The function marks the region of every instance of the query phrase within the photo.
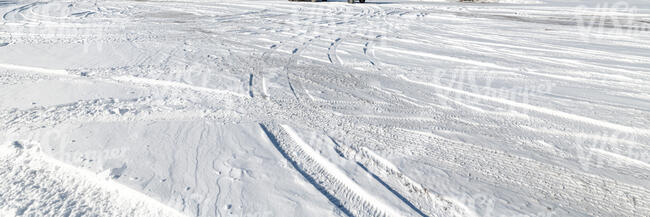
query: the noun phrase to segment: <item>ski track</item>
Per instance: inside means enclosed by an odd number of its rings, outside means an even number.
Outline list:
[[[618,28],[611,19],[603,23],[605,32],[585,32],[576,19],[576,5],[549,0],[539,6],[535,1],[512,0],[513,5],[436,2],[374,2],[380,4],[313,3],[277,1],[186,2],[148,1],[0,2],[0,100],[7,109],[0,111],[0,136],[21,135],[62,126],[112,122],[207,120],[225,123],[257,123],[278,153],[298,176],[332,207],[328,216],[649,216],[650,142],[649,86],[650,76],[650,39],[644,30],[632,35],[617,30],[639,29],[648,18],[648,5],[638,1],[641,13],[592,11],[586,19],[601,16],[616,20],[631,16],[639,21]],[[104,174],[95,174],[83,168],[92,162],[78,163],[63,161],[36,150],[57,145],[38,140],[33,144],[10,140],[0,148],[1,160],[0,183],[14,187],[0,190],[0,204],[0,215],[96,214],[102,216],[175,216],[183,214],[224,216],[239,208],[244,216],[269,215],[252,212],[258,208],[242,199],[240,208],[224,201],[201,202],[178,192],[143,192],[158,186],[150,180],[105,180]],[[199,157],[207,147],[198,145],[190,151],[180,145],[172,155],[172,165],[187,160],[176,153],[193,153],[191,168],[167,168],[170,178],[174,172],[186,171],[185,178],[165,180],[190,192],[203,181],[217,186],[216,198],[236,197],[239,193],[223,185],[224,180],[236,183],[243,175],[256,176],[244,167],[225,172],[215,170],[215,162],[202,162]],[[38,97],[18,91],[22,85],[38,86],[42,80],[80,87],[78,91],[42,106]],[[90,82],[119,85],[130,91],[106,94],[79,84]],[[329,139],[340,158],[328,158],[319,145],[319,135]],[[178,199],[182,205],[170,207],[149,197],[152,193],[167,200]],[[32,105],[18,110],[8,99],[33,100]],[[196,180],[201,172],[216,173],[217,180]],[[519,91],[535,85],[546,85],[547,90]],[[69,197],[53,201],[46,195],[65,194]],[[500,96],[489,93],[510,88],[512,92]],[[50,186],[42,191],[18,189],[42,187],[39,182]],[[69,187],[55,184],[62,176]],[[301,129],[309,129],[318,135],[302,134]],[[61,92],[44,86],[40,91]],[[48,203],[64,205],[42,209]],[[292,189],[279,189],[293,195]],[[143,176],[162,176],[145,172]],[[235,156],[224,165],[236,162]],[[143,186],[141,192],[132,186]],[[295,203],[291,197],[284,202]]]

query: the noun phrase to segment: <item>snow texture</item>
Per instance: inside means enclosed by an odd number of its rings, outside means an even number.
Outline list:
[[[0,216],[501,216],[650,216],[650,2],[643,0],[616,1],[564,0],[496,0],[474,1],[442,0],[383,0],[352,4],[338,0],[323,2],[293,2],[282,0],[94,1],[82,0],[64,1],[0,0]]]

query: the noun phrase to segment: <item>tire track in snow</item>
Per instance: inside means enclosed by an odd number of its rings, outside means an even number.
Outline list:
[[[290,89],[296,100],[300,101],[300,97],[298,95],[296,91],[296,84],[293,83],[291,77],[291,72],[290,68],[293,66],[297,65],[299,57],[301,57],[301,53],[308,47],[310,46],[314,39],[318,39],[321,36],[317,35],[313,37],[315,38],[311,38],[302,43],[302,46],[299,48],[294,48],[291,53],[289,59],[285,65],[284,64],[283,70],[285,71],[288,84]],[[307,32],[310,33],[314,31],[311,29]]]
[[[254,97],[253,88],[253,81],[254,75],[251,73],[249,77],[249,82],[248,86],[249,90],[249,95],[252,99]]]
[[[506,67],[487,62],[483,62],[479,61],[463,59],[455,57],[422,52],[414,51],[403,50],[386,47],[375,47],[376,50],[383,50],[383,51],[399,53],[404,54],[424,57],[442,60],[474,65],[476,66],[508,71],[515,71],[515,68]]]
[[[266,82],[264,75],[263,69],[266,65],[271,57],[271,55],[283,44],[287,41],[280,41],[280,42],[272,44],[269,48],[262,53],[260,57],[260,60],[255,62],[253,66],[253,70],[251,74],[249,86],[250,86],[250,97],[254,97],[255,88],[254,83],[255,83],[255,79],[259,80],[260,85],[259,90],[261,96],[266,99],[270,98],[270,96],[267,89]],[[295,35],[290,38],[295,38]],[[259,76],[253,76],[257,74]]]
[[[372,204],[375,209],[379,209],[383,213],[389,216],[402,216],[387,205],[380,201],[365,190],[349,177],[342,171],[341,171],[334,165],[303,141],[292,128],[286,125],[281,125],[282,128],[297,145],[298,145],[300,150],[313,160],[319,165],[327,172],[334,176],[343,185],[356,194],[363,200]]]
[[[336,39],[331,43],[329,48],[328,49],[328,53],[327,55],[330,62],[331,63],[337,65],[341,65],[341,61],[339,57],[337,56],[336,51],[337,48],[340,43],[341,43],[342,39],[340,37]]]
[[[403,75],[399,75],[400,78],[408,82],[444,90],[476,98],[490,101],[523,109],[530,110],[549,115],[566,119],[568,119],[585,123],[611,129],[629,133],[646,134],[650,134],[650,130],[627,126],[622,125],[573,114],[547,108],[532,105],[513,101],[505,99],[482,95],[461,90],[426,82],[412,80]]]
[[[267,126],[269,124],[260,124],[261,128],[267,136],[284,158],[291,163],[294,168],[311,184],[315,187],[331,202],[340,210],[346,215],[351,217],[354,216],[347,207],[345,207],[343,202],[329,192],[327,191],[326,187],[320,184],[315,178],[302,168],[296,160],[289,155],[285,148],[283,148],[279,140],[276,136]]]
[[[331,137],[329,137],[336,146],[336,151],[343,157],[352,155],[358,165],[369,174],[378,182],[382,185],[419,215],[425,217],[432,215],[438,216],[437,215],[429,211],[430,207],[426,204],[419,203],[422,199],[423,196],[427,198],[423,200],[431,200],[431,196],[426,189],[403,174],[393,164],[366,148],[362,147],[360,152],[355,151],[347,147],[342,146]],[[413,197],[421,197],[415,199],[415,203],[411,201]],[[395,179],[402,183],[395,185]],[[423,211],[418,205],[428,209]],[[404,191],[404,187],[410,188],[408,190]]]
[[[627,164],[632,164],[641,166],[646,168],[650,168],[650,164],[645,162],[641,160],[639,160],[626,156],[609,151],[597,148],[590,148],[589,150],[597,153],[601,155],[607,156],[616,160],[617,161],[623,162]]]
[[[32,2],[34,3],[30,3],[11,10],[5,13],[2,18],[5,22],[10,21],[9,19],[9,15],[14,14],[18,15],[27,10],[29,10],[33,7],[44,4],[46,4],[49,2]],[[28,19],[27,21],[29,21]],[[14,16],[15,18],[15,15]]]
[[[629,199],[647,197],[650,193],[645,187],[615,180],[598,175],[572,170],[562,167],[545,163],[499,150],[488,148],[475,144],[445,138],[429,132],[421,132],[410,130],[404,130],[404,132],[413,134],[403,134],[398,141],[390,141],[390,147],[383,148],[416,148],[410,151],[417,154],[411,156],[411,160],[419,160],[431,162],[432,158],[440,168],[451,171],[458,170],[465,174],[469,172],[474,176],[481,174],[479,180],[499,188],[507,188],[520,193],[519,189],[530,189],[528,197],[535,201],[559,205],[574,212],[592,213],[590,215],[611,215],[613,210],[624,211],[625,215],[648,213],[649,207],[641,204],[649,204],[645,201],[633,201]],[[418,148],[412,145],[407,145],[413,141],[431,145]],[[538,194],[547,195],[554,194],[555,196],[541,200],[536,198]],[[517,176],[525,171],[529,171],[527,176]],[[612,198],[626,198],[612,201]],[[418,156],[427,156],[422,158]]]
[[[286,125],[274,124],[261,124],[262,128],[273,142],[278,150],[318,189],[345,213],[350,216],[405,216],[386,204],[360,186],[336,166],[303,141],[292,128]]]

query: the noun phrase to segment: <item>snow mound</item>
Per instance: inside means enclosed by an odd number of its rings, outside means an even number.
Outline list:
[[[65,216],[184,216],[174,210],[167,207],[148,197],[103,177],[63,163],[43,154],[37,146],[16,141],[0,146],[0,187],[0,216],[51,216],[56,213]]]

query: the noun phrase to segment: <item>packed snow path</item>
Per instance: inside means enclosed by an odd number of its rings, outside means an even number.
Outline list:
[[[340,2],[307,3],[279,1],[0,1],[0,165],[0,215],[49,215],[152,216],[168,215],[213,216],[650,216],[650,5],[641,1],[629,1],[624,5],[534,0],[508,0],[511,4],[388,1],[351,4]]]

